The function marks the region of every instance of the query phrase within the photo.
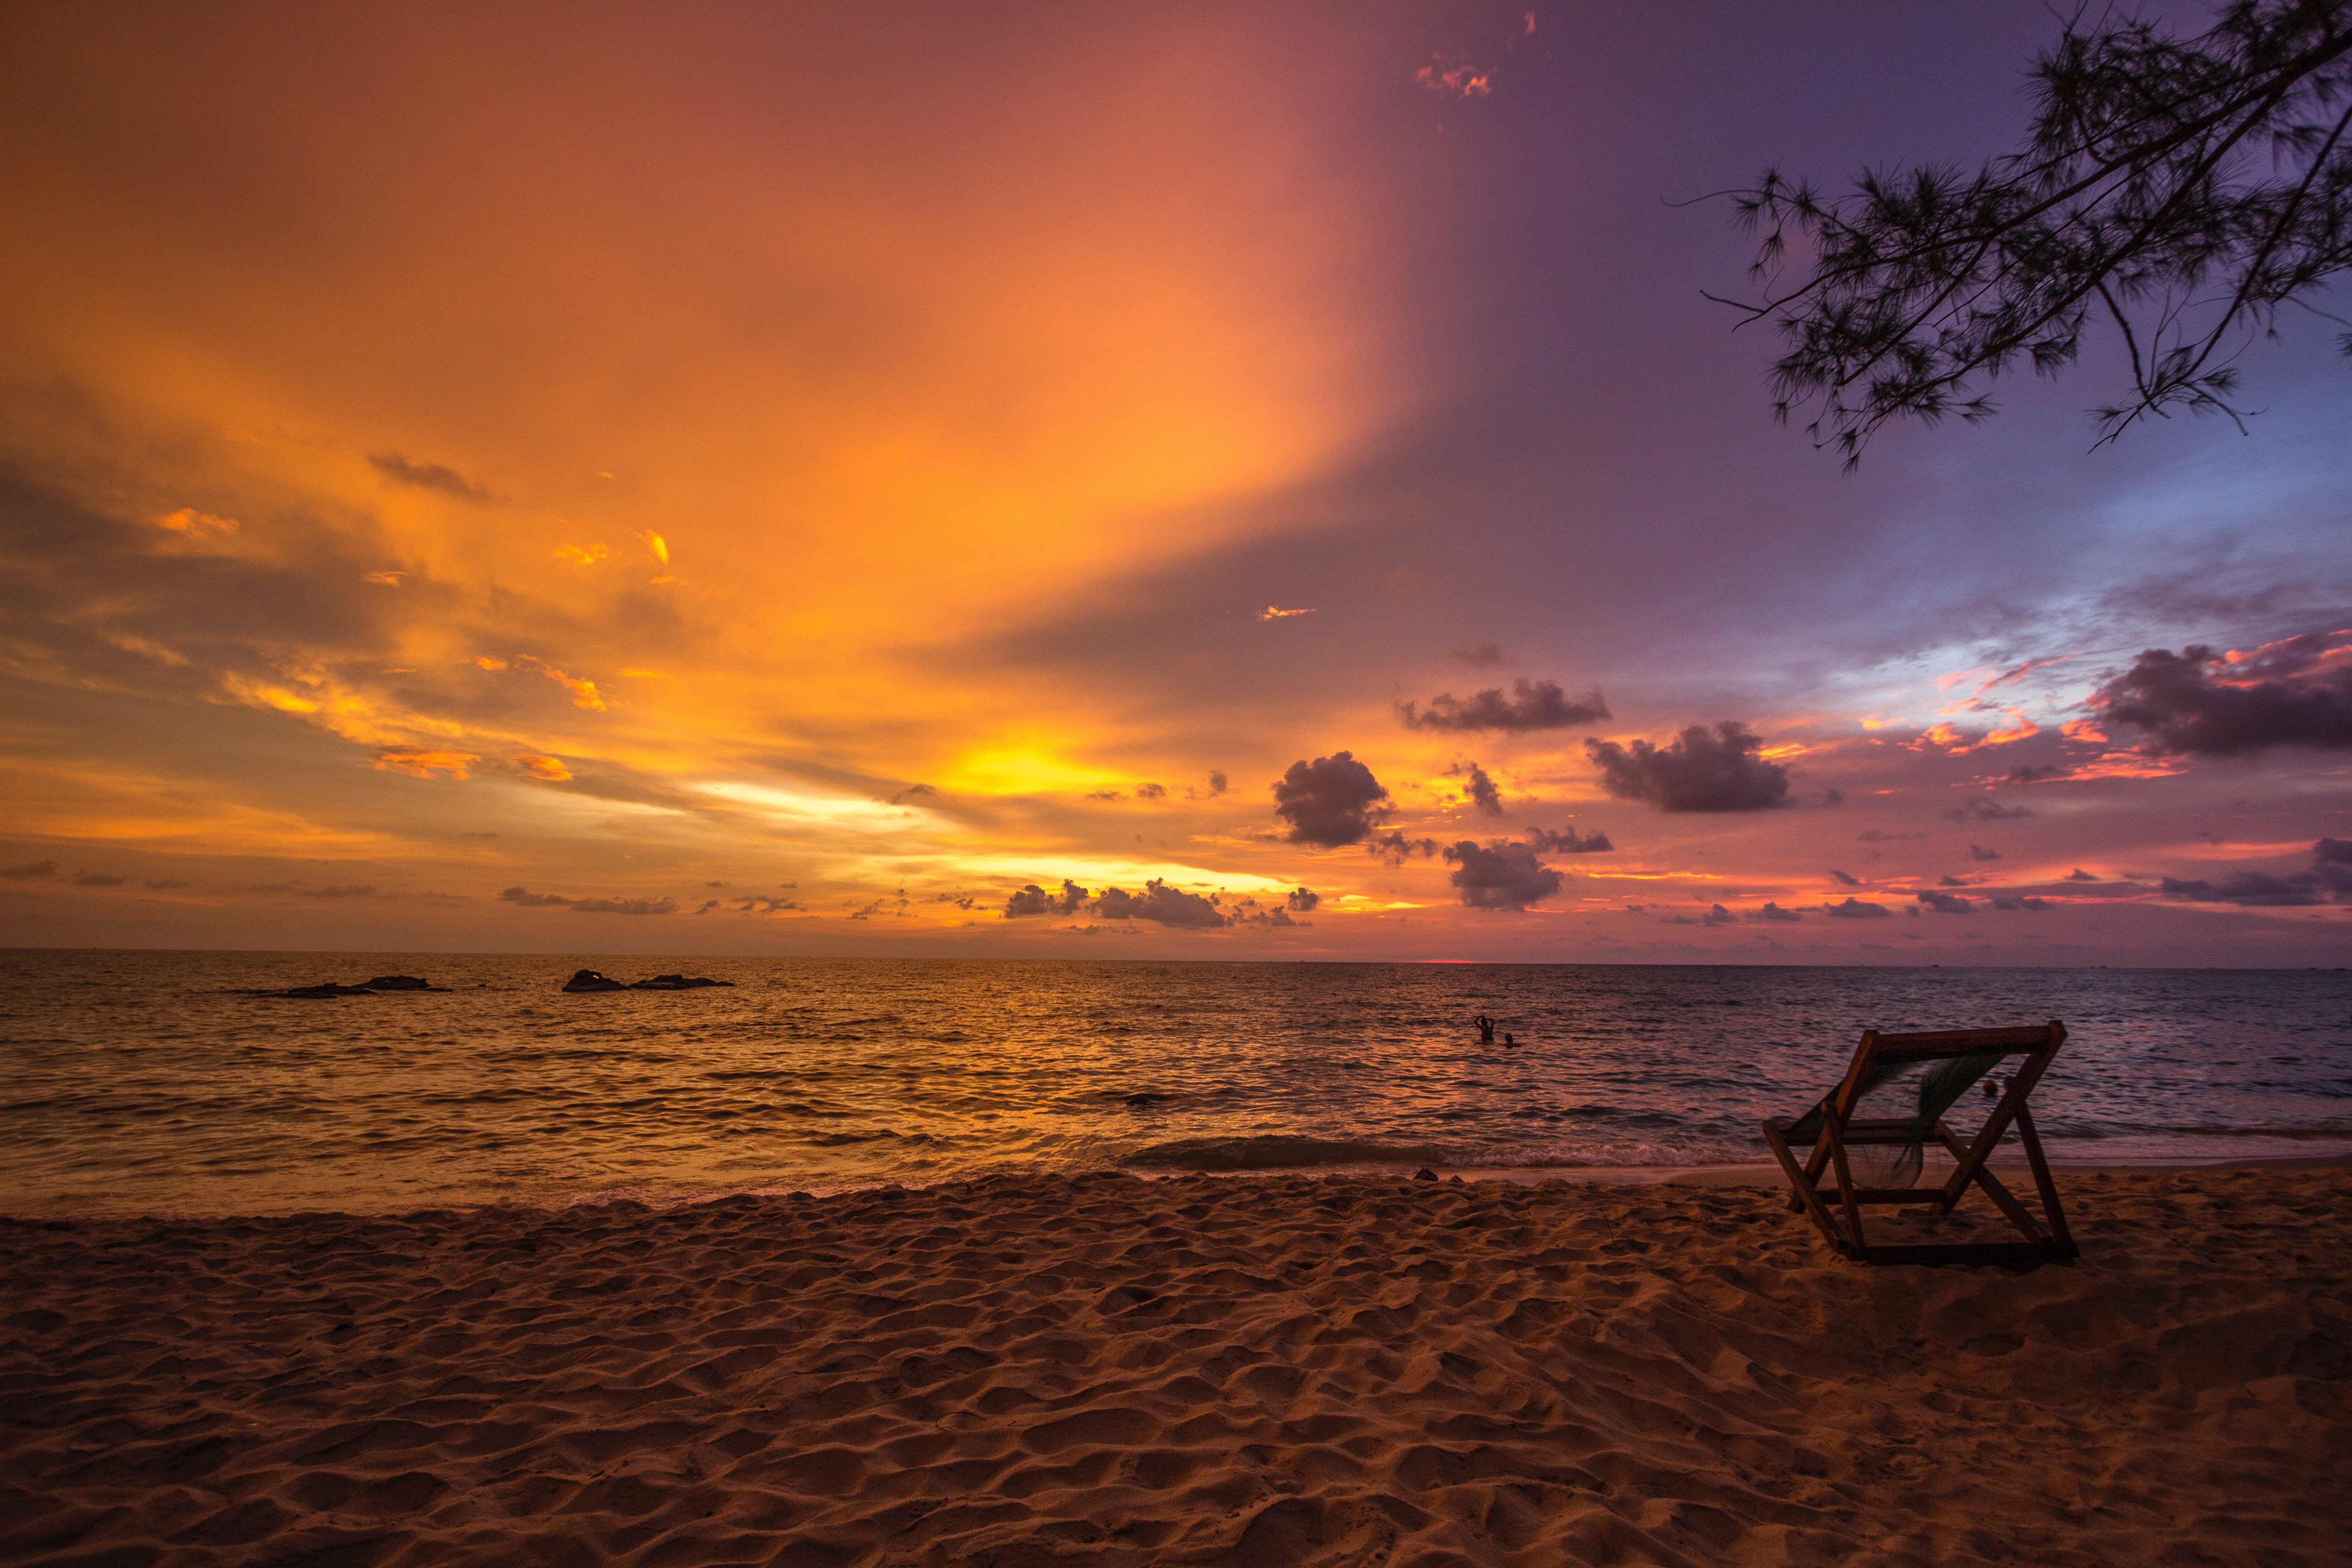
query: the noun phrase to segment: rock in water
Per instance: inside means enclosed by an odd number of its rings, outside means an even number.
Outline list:
[[[731,986],[733,983],[701,977],[690,977],[674,973],[660,975],[635,983],[628,989],[670,991],[718,986]]]
[[[352,995],[366,995],[373,993],[364,986],[347,986],[330,982],[305,987],[290,988],[278,994],[290,998],[316,999]]]
[[[427,981],[422,978],[405,975],[378,976],[363,983],[363,988],[373,991],[425,991],[433,989]]]
[[[567,993],[587,993],[622,991],[629,987],[592,969],[577,971],[562,988]]]

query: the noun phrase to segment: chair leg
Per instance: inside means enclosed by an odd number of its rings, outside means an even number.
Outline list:
[[[2050,1234],[2071,1250],[2074,1247],[2055,1185],[2029,1110],[2021,1104],[2017,1121],[2021,1143],[2026,1152],[2030,1168],[2033,1175]]]
[[[1822,1236],[1834,1249],[1843,1253],[1847,1249],[1845,1241],[1839,1236],[1832,1215],[1821,1199],[1818,1189],[1797,1162],[1785,1139],[1769,1121],[1764,1129],[1765,1139],[1793,1188],[1790,1205],[1791,1209],[1809,1213]]]
[[[1836,1117],[1824,1118],[1822,1135],[1830,1149],[1832,1163],[1837,1179],[1842,1204],[1852,1236],[1851,1243],[1854,1258],[1868,1262],[1869,1252],[1860,1205],[1854,1195],[1855,1186]]]

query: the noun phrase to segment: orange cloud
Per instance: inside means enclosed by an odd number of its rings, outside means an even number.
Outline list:
[[[583,566],[594,564],[607,558],[609,554],[608,547],[599,544],[581,546],[567,542],[558,546],[553,552],[555,558]]]
[[[362,574],[362,581],[371,584],[396,587],[401,586],[407,574],[400,571],[380,571]]]
[[[184,508],[155,518],[157,525],[187,538],[199,540],[222,537],[238,532],[241,525],[237,521]]]
[[[1492,92],[1491,73],[1440,54],[1433,57],[1436,63],[1420,68],[1415,73],[1414,81],[1423,88],[1444,95],[1465,99],[1486,96]]]
[[[507,759],[526,776],[548,782],[562,782],[569,780],[573,776],[558,758],[544,754],[520,753]]]
[[[2011,722],[2008,727],[1995,730],[1984,737],[1983,744],[1993,745],[2011,743],[2040,733],[2040,728],[2023,714],[2022,710],[2012,709],[2005,710]]]
[[[570,693],[576,707],[599,711],[607,710],[593,681],[581,678],[575,678],[551,667],[542,667],[542,673],[561,685]]]
[[[457,751],[436,750],[413,745],[397,745],[380,749],[372,759],[372,765],[378,769],[401,773],[420,779],[431,779],[440,775],[455,781],[467,779],[470,766],[480,760],[478,755]]]
[[[594,682],[588,679],[572,676],[562,669],[531,656],[519,655],[504,658],[494,656],[478,656],[472,662],[486,671],[499,672],[519,668],[530,669],[559,684],[570,693],[575,707],[598,711],[608,710]]]

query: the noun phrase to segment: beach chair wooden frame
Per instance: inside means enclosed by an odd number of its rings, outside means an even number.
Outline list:
[[[1792,1131],[1803,1118],[1768,1119],[1763,1135],[1794,1189],[1789,1207],[1808,1213],[1825,1238],[1844,1258],[1870,1264],[1985,1264],[2009,1266],[2071,1261],[2078,1256],[2027,1103],[2033,1089],[2067,1037],[2062,1022],[2027,1027],[1901,1034],[1865,1031],[1838,1090],[1823,1100],[1810,1157],[1801,1166],[1791,1148],[1809,1135]],[[1874,1068],[1994,1053],[2025,1057],[1978,1135],[1965,1146],[1939,1117],[1930,1135],[1954,1156],[1958,1165],[1939,1187],[1870,1188],[1855,1184],[1846,1152],[1854,1145],[1903,1143],[1912,1137],[1913,1121],[1856,1120],[1853,1114]],[[1949,1214],[1972,1185],[1981,1189],[2025,1239],[2014,1242],[1885,1245],[1869,1241],[1862,1211],[1872,1205],[1933,1205],[1938,1214]],[[2043,1217],[2037,1218],[1987,1166],[1989,1158],[2013,1125],[2035,1183]]]

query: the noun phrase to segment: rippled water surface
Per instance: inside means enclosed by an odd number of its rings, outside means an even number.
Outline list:
[[[1950,1028],[2064,1019],[2072,1036],[2034,1101],[2054,1153],[2080,1159],[2209,1159],[2352,1151],[2352,974],[2332,972],[988,963],[803,960],[15,952],[0,957],[0,1212],[213,1214],[385,1209],[929,1180],[1011,1167],[1235,1168],[1390,1163],[1504,1166],[1685,1165],[1759,1161],[1758,1119],[1798,1110],[1833,1084],[1863,1028]],[[583,963],[626,979],[676,970],[733,980],[734,989],[567,996],[559,986]],[[306,1002],[242,993],[403,972],[446,989]],[[1524,1044],[1481,1047],[1467,1018],[1483,1010]]]

